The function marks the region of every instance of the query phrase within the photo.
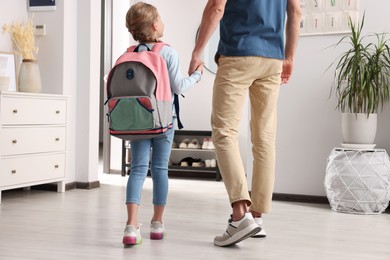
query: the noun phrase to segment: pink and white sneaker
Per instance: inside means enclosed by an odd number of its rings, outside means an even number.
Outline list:
[[[141,243],[142,241],[141,233],[140,232],[140,228],[139,226],[137,230],[134,225],[127,225],[124,231],[123,242],[123,244],[128,245],[136,245]]]
[[[150,226],[150,239],[155,240],[159,240],[163,239],[165,231],[164,224],[158,221],[153,221]]]

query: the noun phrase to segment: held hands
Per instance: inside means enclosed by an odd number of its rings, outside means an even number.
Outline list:
[[[189,67],[188,71],[188,75],[191,75],[193,72],[198,71],[202,74],[203,74],[204,63],[203,62],[198,56],[194,55],[192,55],[192,58]]]
[[[196,69],[198,72],[199,70],[202,75],[203,73],[204,63],[202,62]]]
[[[293,61],[286,59],[283,62],[281,77],[281,84],[287,84],[290,79],[292,74],[293,68]]]
[[[198,57],[193,55],[189,66],[188,73],[190,75],[196,70],[200,71],[201,73],[202,74],[203,74],[203,70],[204,64],[202,60]]]
[[[203,71],[204,63],[202,62],[198,67],[197,66],[195,70],[200,72],[201,74],[202,75],[203,75]],[[199,81],[201,80],[197,81],[197,84]],[[193,73],[189,74],[190,75]]]

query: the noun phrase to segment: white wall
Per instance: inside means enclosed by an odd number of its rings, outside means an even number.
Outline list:
[[[15,21],[25,21],[27,17],[27,6],[25,0],[15,0],[10,3],[8,1],[4,1],[0,2],[0,51],[8,52],[12,51],[12,43],[9,34],[3,33],[2,29],[4,24],[9,24]]]

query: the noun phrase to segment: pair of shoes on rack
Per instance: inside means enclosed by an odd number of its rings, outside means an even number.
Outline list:
[[[215,149],[215,148],[211,139],[212,138],[204,138],[203,140],[202,149],[211,150]]]
[[[186,167],[200,167],[198,163],[202,162],[202,160],[200,159],[195,159],[191,157],[187,157],[183,159],[179,162],[180,167],[181,166]],[[196,164],[198,166],[195,166]],[[195,165],[194,164],[195,162]]]
[[[179,148],[184,149],[200,149],[201,147],[201,146],[198,141],[197,139],[193,139],[190,141],[189,139],[185,139],[180,143]]]
[[[126,245],[136,245],[142,243],[142,239],[139,225],[136,229],[134,225],[126,225],[122,242]],[[164,238],[165,233],[165,229],[164,224],[158,221],[153,221],[150,225],[150,239],[155,240],[160,240]]]
[[[210,167],[215,168],[217,164],[216,163],[216,159],[209,159],[205,160],[205,167],[208,167],[206,168]]]

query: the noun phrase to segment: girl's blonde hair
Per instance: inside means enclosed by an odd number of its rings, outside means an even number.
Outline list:
[[[158,40],[155,32],[153,29],[153,23],[157,21],[159,15],[157,9],[152,5],[143,2],[139,2],[131,6],[127,13],[126,18],[126,26],[133,37],[135,41],[142,42],[158,42]]]

